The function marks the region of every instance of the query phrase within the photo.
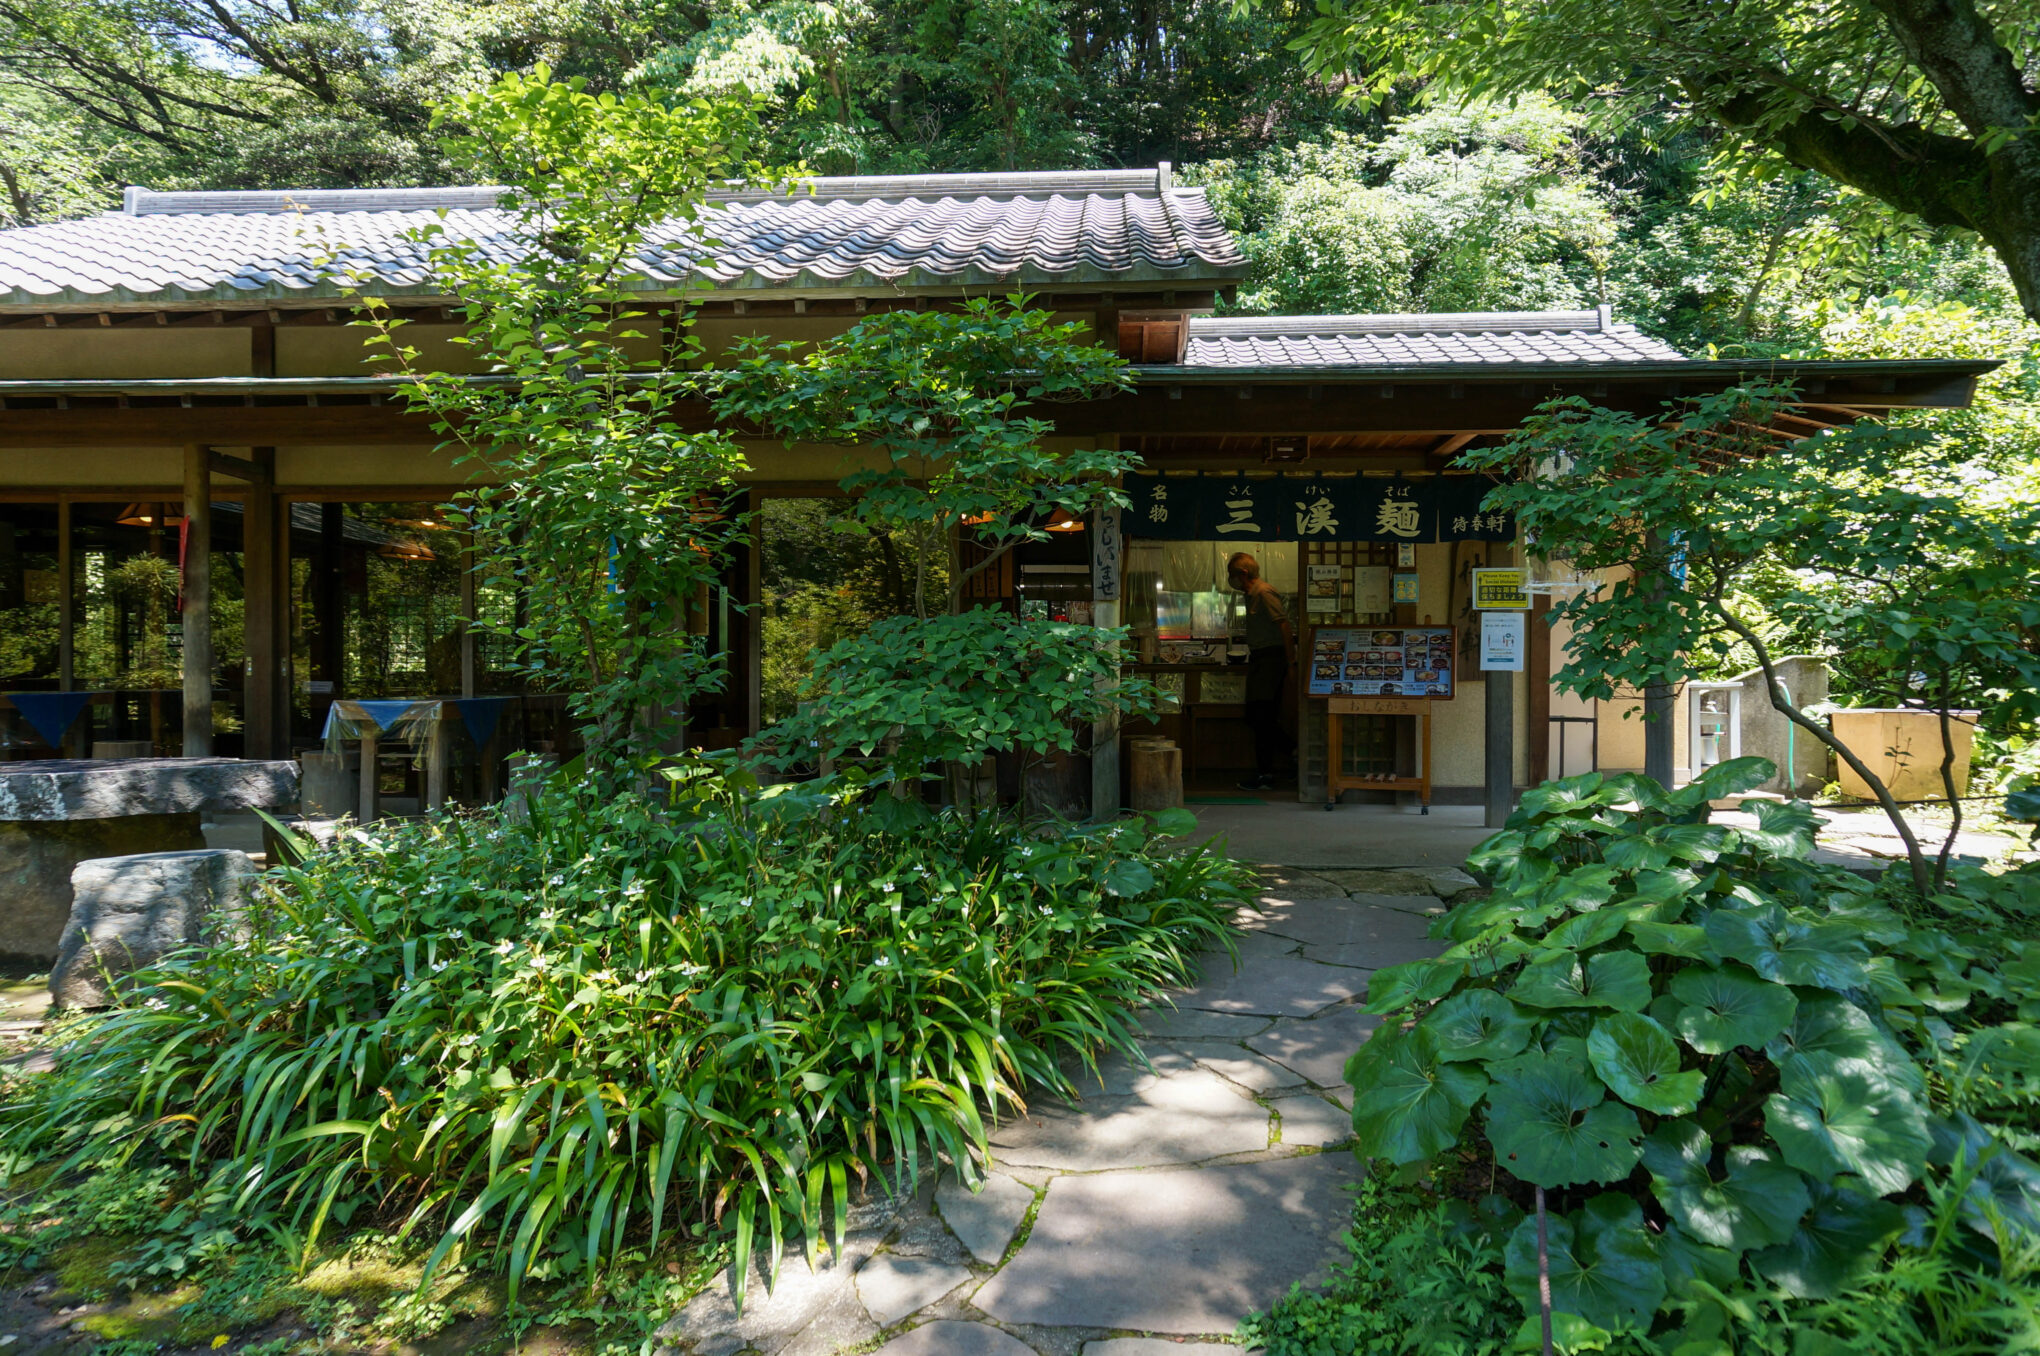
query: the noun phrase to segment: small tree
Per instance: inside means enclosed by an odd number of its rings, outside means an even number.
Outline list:
[[[1690,678],[1697,656],[1725,656],[1740,642],[1764,669],[1772,706],[1837,754],[1868,785],[1905,843],[1914,884],[1923,893],[1942,884],[1961,819],[1950,708],[1976,706],[1994,728],[2024,729],[2040,714],[2040,514],[2029,507],[1986,518],[1937,485],[1948,483],[1947,444],[1928,431],[1867,422],[1789,443],[1773,432],[1773,419],[1789,392],[1757,387],[1699,399],[1669,419],[1610,412],[1573,397],[1548,404],[1503,446],[1467,454],[1463,465],[1516,473],[1519,479],[1490,493],[1489,505],[1514,511],[1537,552],[1586,572],[1621,572],[1613,583],[1558,604],[1550,616],[1573,624],[1571,657],[1553,682],[1586,698],[1604,698]],[[1774,620],[1824,635],[1835,650],[1873,656],[1902,683],[1904,699],[1942,713],[1942,782],[1954,814],[1953,826],[1932,862],[1885,783],[1828,726],[1790,701],[1776,679],[1771,638]]]
[[[972,582],[1022,542],[1043,540],[1052,522],[1125,501],[1113,484],[1139,457],[1111,448],[1058,449],[1047,443],[1054,426],[1028,411],[1045,403],[1098,398],[1130,382],[1118,358],[1082,340],[1082,331],[1014,300],[975,299],[956,312],[892,312],[866,319],[845,334],[808,349],[755,341],[738,349],[715,397],[719,413],[791,442],[832,443],[872,454],[839,482],[855,499],[848,523],[912,545],[915,613],[889,620],[818,655],[814,688],[822,700],[779,727],[776,736],[829,757],[891,749],[894,768],[915,776],[931,761],[951,764],[954,799],[967,806],[975,800],[966,771],[994,753],[1015,749],[1041,754],[1075,748],[1076,724],[1153,699],[1148,685],[1119,676],[1117,657],[1121,633],[1021,618],[994,609],[966,607]]]
[[[471,181],[505,185],[502,227],[484,238],[429,225],[413,236],[436,280],[462,300],[467,330],[455,340],[490,378],[482,380],[429,367],[384,299],[363,291],[374,343],[407,376],[406,397],[429,411],[482,482],[463,494],[482,568],[513,576],[527,597],[524,619],[504,634],[525,669],[568,686],[592,764],[606,775],[654,752],[689,699],[723,681],[721,662],[687,633],[685,609],[704,584],[713,583],[745,524],[727,508],[727,494],[744,462],[739,444],[723,431],[692,431],[681,419],[681,403],[697,394],[687,369],[697,349],[680,310],[667,327],[643,303],[647,268],[686,279],[691,262],[713,248],[709,193],[732,175],[759,173],[745,162],[756,131],[754,103],[738,97],[669,102],[645,90],[596,96],[540,67],[528,76],[509,74],[436,110],[434,125],[456,131],[446,145]]]

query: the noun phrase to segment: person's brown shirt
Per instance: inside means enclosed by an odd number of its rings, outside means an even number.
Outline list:
[[[1245,638],[1249,650],[1269,648],[1283,648],[1287,645],[1284,629],[1288,619],[1279,593],[1262,578],[1249,580],[1244,591],[1246,602]]]

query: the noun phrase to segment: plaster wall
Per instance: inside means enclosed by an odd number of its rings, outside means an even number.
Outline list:
[[[1434,787],[1484,788],[1486,781],[1485,735],[1486,679],[1476,673],[1471,679],[1462,679],[1452,702],[1434,703],[1433,724]],[[1523,675],[1498,675],[1515,680],[1512,784],[1519,787],[1529,784],[1529,714],[1528,687]]]
[[[250,375],[250,331],[244,327],[219,326],[148,329],[12,329],[0,333],[0,379],[21,380],[190,378]]]
[[[0,449],[0,489],[64,488],[89,490],[103,486],[110,491],[146,488],[159,489],[173,487],[181,494],[183,466],[181,449],[173,447],[143,448]]]

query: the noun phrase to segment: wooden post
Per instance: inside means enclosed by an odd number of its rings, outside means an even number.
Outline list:
[[[446,803],[450,768],[450,745],[452,734],[450,719],[457,719],[457,713],[444,703],[435,703],[436,709],[429,726],[425,796],[425,810],[438,810]]]
[[[1122,532],[1119,508],[1109,506],[1094,513],[1091,521],[1093,625],[1104,630],[1118,627],[1120,618]],[[1094,720],[1091,736],[1091,817],[1095,822],[1116,819],[1121,808],[1120,714],[1113,709]]]
[[[244,501],[243,528],[246,734],[245,751],[250,758],[281,758],[287,743],[282,717],[287,705],[282,698],[281,654],[288,652],[279,643],[281,603],[278,585],[278,516],[274,480],[274,448],[251,448],[251,459],[261,471],[261,477],[248,485]]]
[[[1491,671],[1484,674],[1486,775],[1485,780],[1485,826],[1497,829],[1503,827],[1513,807],[1514,701],[1514,672]]]
[[[460,649],[460,689],[462,698],[476,697],[478,691],[477,652],[477,639],[473,623],[478,601],[478,591],[475,571],[477,562],[471,539],[466,539],[461,554],[460,606],[461,614],[459,637]]]
[[[1485,826],[1494,830],[1503,827],[1513,808],[1514,752],[1514,701],[1515,673],[1511,671],[1484,671],[1483,675],[1485,692]],[[1493,566],[1507,563],[1501,558],[1513,552],[1499,545],[1488,552],[1488,565]]]
[[[75,689],[75,580],[73,534],[73,506],[69,498],[60,498],[58,505],[57,538],[57,587],[60,601],[58,642],[59,656],[59,689],[67,692]]]
[[[210,506],[210,450],[202,444],[187,444],[184,448],[184,488],[185,524],[183,586],[183,757],[207,757],[213,753],[212,688],[213,649],[210,622],[211,511]]]
[[[360,752],[358,820],[363,825],[373,823],[379,816],[379,785],[378,780],[379,730],[373,721],[364,716],[359,740]]]
[[[1552,676],[1551,633],[1548,618],[1551,602],[1549,596],[1539,595],[1532,598],[1532,610],[1528,619],[1527,666],[1529,689],[1528,735],[1529,741],[1529,784],[1541,784],[1551,776],[1551,680]]]

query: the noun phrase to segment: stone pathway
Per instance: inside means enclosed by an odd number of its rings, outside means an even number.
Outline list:
[[[814,1270],[792,1255],[770,1295],[755,1276],[741,1319],[730,1304],[726,1275],[661,1328],[662,1356],[830,1356],[847,1351],[892,1356],[1208,1356],[1236,1350],[1228,1341],[1241,1317],[1276,1302],[1295,1281],[1314,1282],[1339,1258],[1357,1166],[1349,1152],[1326,1152],[1352,1138],[1343,1065],[1376,1024],[1359,1010],[1371,970],[1437,952],[1424,933],[1430,917],[1477,883],[1457,870],[1357,871],[1265,869],[1261,912],[1243,914],[1237,971],[1222,953],[1207,957],[1202,982],[1144,1016],[1146,1064],[1114,1055],[1080,1078],[1081,1101],[1041,1100],[994,1132],[992,1170],[976,1195],[947,1172],[911,1197],[858,1206],[844,1250]]]

